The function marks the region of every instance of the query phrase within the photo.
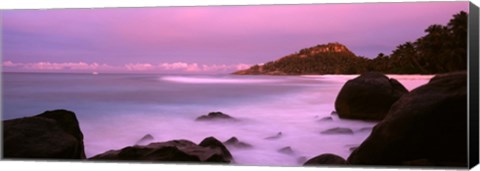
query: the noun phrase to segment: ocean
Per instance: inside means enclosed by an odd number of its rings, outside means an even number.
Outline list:
[[[339,119],[336,115],[330,115],[334,109],[334,101],[344,82],[359,75],[276,76],[203,75],[159,74],[97,74],[37,73],[3,73],[2,112],[2,120],[35,115],[47,110],[66,109],[75,112],[84,136],[85,151],[88,158],[112,149],[118,149],[133,145],[147,133],[154,137],[153,142],[166,141],[176,139],[186,139],[198,143],[206,137],[213,136],[222,142],[234,136],[254,147],[245,149],[229,147],[236,165],[278,166],[299,166],[307,159],[325,153],[332,153],[347,158],[351,152],[349,148],[357,146],[368,136],[375,122]],[[391,75],[396,78],[409,90],[427,83],[432,76],[414,75]],[[238,119],[238,122],[198,122],[194,118],[216,111],[222,112]],[[336,127],[351,128],[355,134],[320,134],[325,130]],[[289,146],[294,152],[286,154],[277,150]],[[280,132],[282,136],[276,140],[264,139]],[[332,120],[322,121],[324,117],[332,117]]]

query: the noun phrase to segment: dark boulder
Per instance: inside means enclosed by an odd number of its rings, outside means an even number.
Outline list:
[[[334,154],[326,153],[328,154],[323,154],[310,159],[304,163],[304,166],[324,165],[346,165],[346,160],[343,158]]]
[[[229,146],[237,148],[252,148],[252,145],[249,144],[238,140],[236,137],[231,137],[231,138],[224,142],[223,144],[226,144],[224,145]]]
[[[90,160],[110,160],[145,161],[184,161],[197,162],[201,161],[200,157],[196,155],[190,154],[186,151],[193,151],[198,146],[192,142],[185,140],[175,140],[171,141],[158,143],[152,143],[146,146],[131,146],[123,148],[119,150],[111,150],[101,154],[91,157]],[[199,151],[205,152],[205,149],[199,147]],[[203,156],[204,161],[205,160],[206,156]]]
[[[40,158],[51,159],[84,159],[85,157],[83,139],[83,135],[80,129],[78,121],[74,113],[66,110],[56,110],[52,111],[47,111],[39,115],[3,121],[3,147],[4,151],[3,156],[6,158],[27,158],[36,159]]]
[[[210,113],[206,115],[202,115],[202,116],[196,118],[196,121],[204,121],[221,120],[236,120],[236,119],[228,115],[221,112],[210,112]]]
[[[348,157],[348,162],[355,165],[406,165],[410,164],[414,165],[443,166],[467,166],[467,155],[468,157],[467,145],[467,76],[465,72],[460,72],[435,76],[428,84],[421,86],[400,98],[392,107],[385,119],[376,125],[369,137]]]
[[[340,91],[335,101],[335,108],[340,118],[347,119],[376,120],[382,120],[390,109],[391,105],[399,99],[403,95],[408,93],[408,91],[403,85],[393,78],[389,78],[383,74],[375,72],[369,72],[361,75],[360,76],[346,82]]]
[[[232,160],[232,158],[233,158],[231,154],[225,146],[220,141],[213,137],[208,137],[203,140],[202,141],[199,145],[199,146],[211,148],[213,150],[217,150],[218,152],[218,153],[222,154],[221,157],[226,159],[228,160]]]
[[[343,128],[338,127],[329,129],[326,130],[321,132],[321,134],[353,134],[353,133],[352,129],[348,128]]]
[[[207,162],[230,163],[233,158],[226,148],[222,147],[216,139],[209,137],[204,140],[199,145],[187,140],[175,140],[164,142],[151,143],[151,144],[144,146],[131,146],[118,150],[111,150],[93,157],[89,160],[115,160],[138,161],[150,161],[173,162]]]

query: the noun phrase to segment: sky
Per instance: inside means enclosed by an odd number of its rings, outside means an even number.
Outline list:
[[[164,73],[227,73],[247,68],[251,65],[265,63],[299,51],[301,49],[331,42],[338,42],[344,44],[357,55],[373,58],[379,53],[389,54],[400,44],[417,39],[425,34],[424,29],[433,24],[446,24],[457,13],[462,10],[468,12],[468,2],[411,2],[406,3],[321,4],[317,5],[272,5],[250,6],[175,7],[139,8],[54,9],[46,10],[6,10],[0,11],[2,22],[2,47],[1,51],[3,71],[10,72],[141,72]]]

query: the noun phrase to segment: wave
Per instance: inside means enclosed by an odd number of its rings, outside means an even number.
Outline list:
[[[266,83],[279,82],[282,80],[268,79],[261,79],[233,78],[218,78],[200,77],[196,77],[176,76],[162,76],[164,77],[159,78],[164,81],[168,81],[175,82],[183,83],[202,84],[241,84],[262,83]]]

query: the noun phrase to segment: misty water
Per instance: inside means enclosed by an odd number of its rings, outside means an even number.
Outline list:
[[[254,148],[243,149],[228,147],[234,158],[234,163],[238,165],[258,165],[293,166],[302,164],[302,158],[309,158],[325,153],[333,153],[346,158],[351,153],[350,148],[359,145],[369,134],[376,122],[369,122],[340,119],[331,113],[334,109],[334,103],[336,96],[345,82],[357,75],[289,76],[246,76],[224,75],[172,75],[150,74],[98,74],[20,73],[3,73],[2,120],[35,115],[47,110],[66,109],[75,112],[80,123],[80,127],[84,135],[85,152],[88,158],[109,150],[133,145],[146,134],[151,134],[154,138],[153,142],[158,142],[176,139],[186,139],[198,143],[206,137],[213,136],[223,142],[235,135],[242,142],[250,143]],[[215,111],[220,111],[238,119],[238,122],[203,122],[195,121],[196,117]],[[409,91],[428,82],[431,76],[399,76],[391,76],[397,78]],[[325,130],[336,127],[351,128],[355,134],[320,134]],[[290,146],[294,154],[285,154],[277,151],[282,148]],[[273,140],[264,139],[279,132],[283,133],[280,138]],[[333,120],[321,121],[325,117],[332,117]]]

